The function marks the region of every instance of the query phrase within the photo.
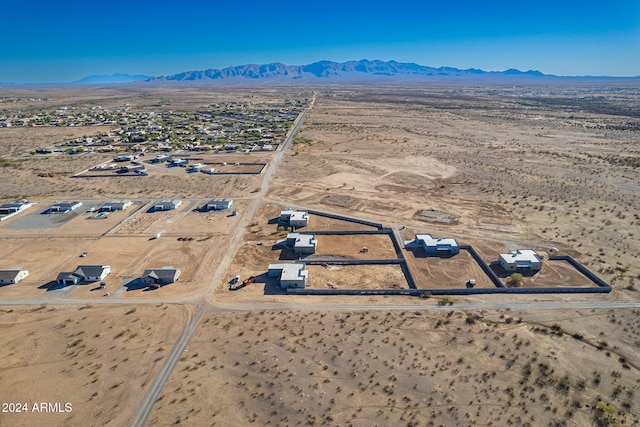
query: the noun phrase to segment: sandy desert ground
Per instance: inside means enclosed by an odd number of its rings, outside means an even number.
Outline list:
[[[0,201],[25,198],[42,203],[0,225],[0,260],[5,268],[30,263],[31,275],[21,284],[0,287],[0,324],[6,344],[0,351],[0,396],[3,401],[71,401],[74,412],[59,414],[0,414],[0,425],[128,425],[179,338],[197,306],[206,312],[146,419],[146,425],[510,425],[639,425],[640,327],[638,309],[480,310],[474,304],[638,301],[640,198],[638,88],[625,86],[541,86],[397,85],[373,87],[362,86],[214,88],[199,86],[85,90],[41,88],[39,102],[10,107],[31,109],[100,104],[106,108],[127,104],[147,111],[186,110],[212,102],[318,97],[301,130],[281,160],[262,201],[262,176],[157,173],[148,177],[72,178],[73,174],[101,163],[101,156],[37,157],[24,152],[86,133],[89,129],[0,129],[0,156],[10,159],[0,167]],[[337,213],[397,227],[406,241],[421,232],[473,245],[488,263],[504,251],[531,247],[546,254],[551,246],[578,259],[614,287],[608,295],[486,296],[453,298],[453,306],[438,307],[443,298],[381,297],[289,297],[261,283],[230,293],[225,286],[233,275],[261,275],[282,253],[271,246],[287,236],[271,221],[286,206]],[[54,200],[134,199],[144,207],[149,200],[175,197],[187,200],[176,212],[117,214],[105,220],[89,220],[82,213],[47,229],[13,227],[25,216]],[[310,287],[407,286],[398,266],[312,266]],[[59,295],[41,287],[62,269],[79,265],[84,250],[92,263],[108,257],[114,268],[106,293],[83,285]],[[468,258],[430,260],[404,251],[416,279],[445,285],[463,283],[479,270]],[[321,254],[345,257],[396,257],[387,236],[345,237],[319,236]],[[120,286],[146,268],[164,265],[184,267],[184,280],[153,292]],[[589,285],[567,265],[550,262],[540,274],[524,280],[527,286]],[[227,195],[237,200],[238,217],[192,211],[200,202]],[[372,230],[366,226],[314,216],[308,230]],[[349,304],[372,304],[381,309],[362,311],[349,309]],[[32,97],[34,89],[9,88],[11,94]],[[384,310],[386,304],[406,304],[416,309]],[[219,266],[228,265],[217,282],[210,281]],[[276,152],[255,157],[271,162]],[[237,240],[237,254],[226,251]],[[478,287],[491,286],[478,276]],[[256,215],[247,214],[258,201]],[[27,305],[7,305],[13,299]],[[325,312],[313,308],[327,303]]]
[[[142,392],[154,378],[159,368],[190,317],[192,309],[188,306],[158,304],[143,306],[128,305],[96,306],[89,305],[58,307],[43,305],[31,307],[2,308],[0,320],[4,343],[1,350],[0,375],[2,402],[28,403],[28,413],[0,412],[0,424],[8,426],[61,425],[127,425],[142,397]],[[32,411],[33,404],[42,402],[71,403],[71,411],[58,413],[38,413]]]
[[[639,423],[637,399],[639,326],[638,311],[545,312],[543,316],[531,313],[399,312],[380,311],[365,312],[268,311],[239,313],[211,313],[204,319],[159,398],[149,419],[149,425],[231,425],[230,420],[237,424],[274,425],[401,425],[422,426],[445,425],[613,425],[599,422],[608,417],[621,425]],[[616,409],[609,413],[597,408],[608,409],[613,402]],[[628,344],[612,346],[611,341]]]

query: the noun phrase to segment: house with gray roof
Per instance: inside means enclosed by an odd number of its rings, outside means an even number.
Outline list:
[[[141,277],[141,281],[147,285],[164,285],[176,282],[179,278],[182,271],[171,266],[165,266],[161,268],[146,269]]]
[[[101,212],[113,212],[121,210],[123,211],[127,209],[132,203],[132,201],[126,200],[122,201],[115,201],[105,202],[100,209]]]
[[[171,200],[163,200],[154,204],[153,209],[154,207],[154,211],[162,211],[173,210],[180,206],[182,203],[182,201],[178,199],[175,199]]]
[[[94,282],[102,280],[110,273],[111,269],[109,265],[80,265],[72,272],[61,272],[57,277],[56,282],[61,285],[75,285],[84,282]]]
[[[17,201],[0,205],[0,215],[7,215],[16,213],[26,209],[34,205],[26,200],[19,200]]]
[[[233,200],[230,198],[217,198],[210,200],[205,206],[206,211],[213,210],[222,210],[229,209],[233,204]]]
[[[4,285],[5,284],[14,284],[19,282],[29,275],[28,270],[20,268],[14,268],[12,269],[4,270],[0,270],[0,284]]]
[[[48,212],[51,213],[64,213],[69,212],[76,209],[82,205],[82,202],[78,201],[60,201],[49,207]]]

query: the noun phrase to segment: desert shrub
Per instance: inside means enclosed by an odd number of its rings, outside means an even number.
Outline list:
[[[512,287],[517,287],[521,286],[524,280],[524,278],[522,274],[518,273],[513,273],[509,278],[507,282],[507,286]]]

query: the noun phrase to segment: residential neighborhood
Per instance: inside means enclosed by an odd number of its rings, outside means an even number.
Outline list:
[[[166,111],[160,112],[137,110],[127,105],[110,109],[94,106],[87,108],[61,107],[54,110],[35,112],[5,110],[1,111],[0,127],[66,127],[89,126],[110,126],[114,129],[65,141],[57,141],[54,145],[33,150],[32,154],[48,155],[53,153],[76,154],[91,152],[170,152],[174,150],[225,152],[270,151],[283,142],[285,135],[309,100],[299,100],[287,103],[262,105],[258,103],[242,102],[231,102],[205,105],[193,112]],[[115,158],[116,163],[134,160],[135,155],[120,155]]]

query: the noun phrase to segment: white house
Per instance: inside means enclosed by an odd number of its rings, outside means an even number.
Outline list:
[[[280,285],[281,289],[294,288],[305,288],[308,277],[308,271],[305,263],[270,263],[268,271],[268,277],[280,277]]]
[[[309,220],[308,213],[303,211],[295,211],[291,209],[287,209],[282,211],[281,211],[279,219],[283,223],[295,228],[307,226]]]
[[[208,210],[222,210],[229,209],[233,204],[233,200],[230,198],[216,198],[211,200],[205,205],[205,209]]]
[[[20,268],[15,268],[7,270],[0,270],[0,284],[14,284],[19,282],[29,275],[28,270]]]
[[[63,213],[71,211],[76,209],[82,205],[82,202],[78,201],[61,201],[63,202],[58,202],[49,208],[49,212],[56,213]]]
[[[506,254],[500,254],[498,260],[501,266],[507,271],[537,271],[541,269],[542,265],[542,261],[536,251],[527,249],[520,249],[515,252]]]
[[[317,246],[317,241],[314,234],[288,233],[287,238],[287,244],[293,248],[295,253],[300,254],[311,254],[315,253]]]
[[[428,255],[454,255],[459,253],[460,247],[457,241],[452,238],[435,238],[428,234],[416,234],[414,240],[405,246],[408,248],[415,247],[422,247]]]
[[[63,272],[58,275],[56,281],[62,285],[75,285],[82,282],[90,282],[101,281],[110,273],[111,269],[109,265],[80,265],[72,272]]]
[[[154,211],[161,211],[172,210],[178,208],[182,203],[182,201],[178,199],[175,199],[171,200],[163,200],[154,204]]]

